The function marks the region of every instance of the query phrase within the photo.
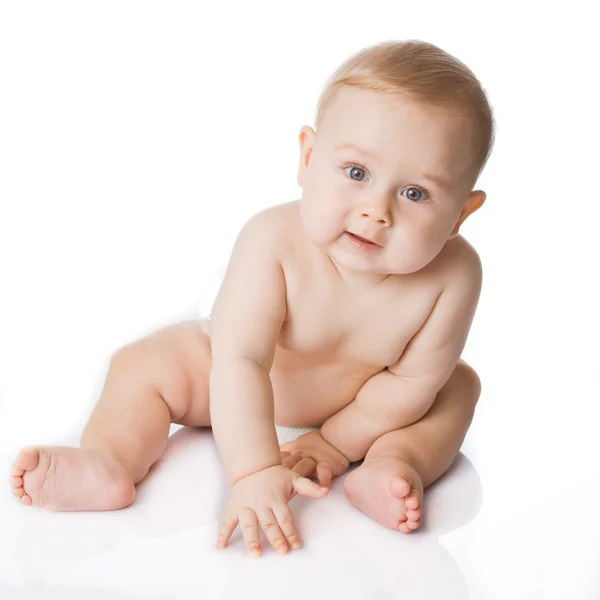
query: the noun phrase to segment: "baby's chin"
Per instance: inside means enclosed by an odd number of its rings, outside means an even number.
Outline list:
[[[398,276],[410,274],[422,268],[420,265],[410,264],[404,261],[392,260],[383,252],[375,256],[371,254],[352,253],[338,247],[335,244],[328,247],[323,248],[325,253],[335,265],[357,275],[389,276],[398,275]]]
[[[397,247],[383,247],[369,252],[365,252],[353,246],[348,240],[344,231],[337,233],[305,229],[308,239],[326,256],[336,265],[350,272],[358,274],[387,276],[392,275],[407,275],[417,271],[424,267],[417,257]]]

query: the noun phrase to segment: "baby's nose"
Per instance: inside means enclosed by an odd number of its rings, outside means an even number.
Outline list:
[[[391,216],[389,207],[389,203],[381,201],[374,201],[376,202],[371,202],[362,208],[361,213],[361,217],[366,218],[370,218],[382,224],[389,224],[391,221]]]

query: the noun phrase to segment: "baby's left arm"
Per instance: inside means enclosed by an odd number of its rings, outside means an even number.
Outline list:
[[[412,424],[425,415],[432,405],[438,392],[450,377],[459,360],[469,332],[481,291],[482,271],[480,258],[470,246],[454,265],[450,279],[438,298],[427,320],[408,344],[398,362],[370,378],[359,391],[353,402],[327,420],[320,429],[323,438],[352,462],[361,460],[375,441],[386,433]]]

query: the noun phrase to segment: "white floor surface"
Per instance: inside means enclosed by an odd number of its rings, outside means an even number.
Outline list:
[[[175,427],[165,454],[139,487],[135,503],[125,510],[110,512],[55,513],[19,505],[6,486],[0,494],[1,526],[0,549],[0,596],[3,600],[90,599],[290,599],[325,598],[364,599],[562,599],[593,600],[600,597],[600,519],[598,515],[598,481],[584,483],[577,472],[571,473],[551,453],[535,474],[530,467],[544,455],[534,451],[523,455],[506,434],[506,445],[493,448],[502,423],[487,423],[488,410],[482,407],[461,453],[450,471],[426,492],[424,526],[416,533],[408,536],[384,528],[352,507],[343,494],[343,478],[337,479],[328,498],[318,501],[297,497],[290,503],[305,543],[303,549],[279,558],[265,543],[261,559],[247,558],[238,528],[228,550],[214,550],[218,520],[228,492],[211,431]],[[0,466],[6,474],[12,457],[3,446]],[[554,432],[540,428],[539,444],[547,443]],[[518,427],[511,436],[518,442]]]

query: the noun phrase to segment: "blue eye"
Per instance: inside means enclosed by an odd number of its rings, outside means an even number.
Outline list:
[[[348,163],[343,166],[345,171],[352,180],[359,182],[365,182],[366,170],[361,165],[354,163]],[[415,203],[422,202],[431,197],[431,193],[424,188],[412,186],[403,191],[409,192],[413,192],[410,196],[404,196]],[[414,192],[418,192],[417,193],[416,197]],[[360,176],[362,172],[363,177]]]
[[[349,164],[344,165],[344,169],[347,173],[347,169],[350,169],[349,177],[355,181],[361,182],[365,181],[364,179],[355,177],[358,173],[359,177],[361,172],[364,175],[366,175],[365,169],[359,165],[351,163],[347,163]]]
[[[404,191],[414,191],[418,192],[421,196],[424,196],[424,198],[414,197],[414,193],[411,198],[407,196],[409,200],[416,201],[414,202],[419,202],[426,198],[424,191],[418,188],[414,187],[411,187]]]

